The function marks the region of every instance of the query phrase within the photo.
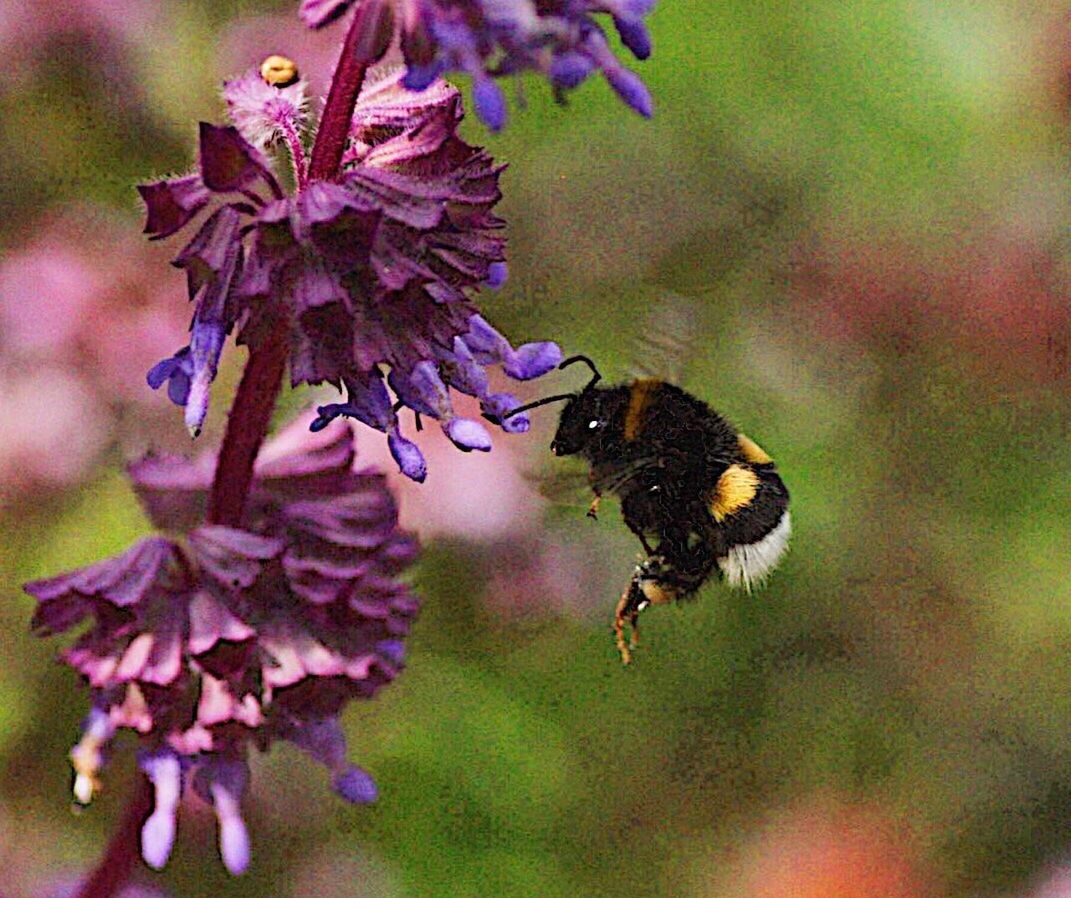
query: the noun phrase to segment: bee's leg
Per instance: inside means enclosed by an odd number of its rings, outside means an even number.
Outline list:
[[[622,594],[615,609],[614,629],[616,645],[624,665],[628,665],[631,660],[631,652],[638,644],[638,617],[641,610],[647,603],[640,588],[640,568],[638,568]],[[626,623],[630,630],[629,639],[624,638]]]
[[[602,494],[597,488],[593,487],[595,495],[590,504],[586,516],[595,520],[599,519],[597,513],[601,502]]]
[[[631,660],[631,652],[628,642],[625,637],[625,626],[628,619],[627,609],[629,601],[629,594],[633,585],[631,581],[622,594],[615,609],[614,627],[615,643],[620,655],[623,664],[628,665]]]
[[[648,558],[655,556],[655,551],[648,542],[644,531],[643,527],[630,518],[626,517],[625,521],[630,530],[638,537]]]

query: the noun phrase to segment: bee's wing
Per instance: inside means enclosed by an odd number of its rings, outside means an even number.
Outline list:
[[[633,342],[630,375],[634,378],[655,378],[677,384],[683,383],[686,368],[698,351],[702,320],[701,299],[674,293],[665,293],[653,301]]]
[[[541,496],[552,504],[565,507],[588,508],[593,495],[586,468],[560,461],[552,467],[546,467],[536,471],[525,472],[524,477],[531,482]]]

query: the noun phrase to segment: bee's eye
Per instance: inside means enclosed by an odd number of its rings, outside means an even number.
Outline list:
[[[594,429],[600,426],[600,422],[596,419],[592,419],[588,425],[589,429]]]

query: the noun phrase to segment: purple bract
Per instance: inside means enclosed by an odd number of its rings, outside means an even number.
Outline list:
[[[242,872],[249,858],[248,838],[239,808],[248,777],[246,757],[251,744],[263,750],[278,738],[294,743],[328,768],[334,790],[349,802],[373,801],[376,787],[367,773],[348,763],[339,714],[350,699],[370,697],[400,671],[404,640],[419,602],[397,577],[417,556],[417,541],[397,528],[396,506],[381,474],[354,470],[350,428],[338,423],[318,448],[301,449],[258,464],[244,529],[201,524],[214,460],[149,457],[130,467],[132,480],[155,526],[176,536],[149,536],[115,558],[25,587],[39,602],[32,624],[43,635],[64,632],[89,620],[91,625],[62,656],[89,683],[93,701],[81,741],[72,750],[76,798],[85,803],[92,798],[110,739],[120,727],[137,732],[142,744],[140,766],[155,786],[155,809],[142,830],[142,852],[150,866],[162,867],[172,849],[179,799],[188,786],[213,806],[219,819],[221,855],[230,872]]]
[[[458,91],[438,80],[417,94],[402,87],[402,73],[370,75],[355,109],[340,177],[336,182],[308,181],[302,145],[308,123],[303,82],[273,88],[252,71],[224,87],[234,126],[200,125],[200,165],[196,174],[140,187],[147,209],[146,231],[154,238],[170,236],[207,211],[204,221],[174,262],[186,272],[194,311],[189,345],[154,367],[147,377],[153,389],[167,383],[171,399],[183,407],[190,432],[200,432],[225,338],[236,329],[239,342],[255,346],[284,325],[289,335],[291,383],[331,383],[346,390],[346,402],[323,407],[317,428],[344,414],[386,433],[400,470],[414,479],[423,480],[427,469],[417,447],[400,434],[397,412],[403,406],[438,420],[449,437],[464,451],[490,449],[490,437],[480,422],[456,418],[449,398],[451,389],[479,397],[487,420],[495,421],[518,404],[511,394],[489,393],[486,366],[500,364],[509,376],[523,381],[547,373],[561,360],[556,343],[530,343],[515,349],[480,316],[469,295],[482,285],[499,286],[505,278],[503,223],[492,211],[500,196],[498,181],[501,170],[486,153],[463,142],[455,133],[463,114]],[[288,149],[298,192],[285,194],[268,155],[280,145]],[[519,415],[503,422],[507,432],[525,431],[528,420]]]

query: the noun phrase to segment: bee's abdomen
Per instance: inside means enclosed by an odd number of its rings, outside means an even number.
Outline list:
[[[715,522],[718,547],[718,564],[730,585],[750,587],[764,579],[780,560],[786,550],[791,530],[791,522],[788,509],[789,495],[769,456],[762,454],[768,461],[759,463],[757,453],[752,452],[752,464],[732,464],[720,475],[710,496],[709,509]]]
[[[773,465],[773,459],[756,443],[743,433],[737,433],[737,441],[740,452],[744,459],[751,465]]]

